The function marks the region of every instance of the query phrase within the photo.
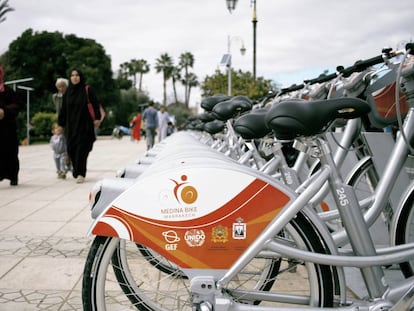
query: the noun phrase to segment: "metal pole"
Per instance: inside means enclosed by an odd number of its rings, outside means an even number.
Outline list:
[[[252,21],[253,27],[253,78],[255,81],[256,77],[256,35],[257,23],[256,4],[256,0],[252,0],[253,2],[253,17]]]
[[[231,96],[231,86],[232,82],[231,71],[231,56],[232,58],[230,49],[231,41],[230,35],[228,35],[228,52],[229,56],[228,67],[228,96]]]
[[[33,91],[34,89],[29,87],[21,86],[16,86],[20,89],[26,90],[27,94],[27,108],[26,115],[27,113],[26,119],[27,137],[27,143],[29,146],[30,142],[30,91]]]
[[[30,130],[29,126],[30,118],[29,113],[30,115],[30,92],[31,91],[27,90],[27,116],[26,120],[27,128],[27,144],[30,145]]]

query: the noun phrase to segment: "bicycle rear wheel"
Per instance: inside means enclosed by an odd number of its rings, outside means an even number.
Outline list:
[[[189,280],[178,273],[165,273],[158,269],[136,250],[136,243],[107,237],[96,237],[89,252],[85,267],[83,281],[83,302],[84,310],[182,310],[192,310],[191,296],[189,290]],[[235,301],[251,304],[254,310],[254,304],[262,303],[267,306],[276,306],[302,304],[316,306],[332,306],[333,300],[333,288],[331,271],[329,267],[283,258],[261,256],[254,259],[223,291]],[[302,215],[288,225],[278,237],[284,243],[288,243],[293,246],[317,252],[322,252],[324,248],[317,234]],[[264,302],[263,296],[257,300],[251,290],[273,294],[274,298]],[[298,279],[297,285],[292,289],[292,278]],[[276,297],[286,297],[281,301]],[[283,264],[279,269],[278,262]],[[287,302],[286,295],[290,295]]]

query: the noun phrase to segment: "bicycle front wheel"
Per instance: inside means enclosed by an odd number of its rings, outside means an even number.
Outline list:
[[[414,243],[414,191],[411,191],[401,210],[401,212],[398,218],[396,227],[395,236],[395,241],[396,245],[400,245],[410,243]],[[414,275],[414,259],[408,262],[400,263],[400,268],[403,274],[406,278],[410,277]]]
[[[137,250],[137,245],[133,242],[106,237],[96,237],[91,247],[85,266],[83,281],[83,302],[84,310],[154,310],[161,311],[184,310],[189,311],[193,310],[189,288],[189,281],[179,269],[176,273],[167,273],[159,269]],[[237,275],[223,291],[235,301],[250,304],[253,311],[255,304],[270,306],[298,305],[331,306],[333,299],[333,290],[331,270],[327,267],[286,258],[258,256]],[[288,225],[278,237],[284,243],[288,243],[293,246],[318,252],[323,248],[319,238],[304,217],[299,217]],[[266,300],[262,297],[254,296],[258,292],[266,292],[271,295],[272,299]],[[295,287],[291,283],[296,279]],[[278,297],[284,297],[280,302]]]

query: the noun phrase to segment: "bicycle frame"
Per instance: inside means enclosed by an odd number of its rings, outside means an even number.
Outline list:
[[[290,257],[335,266],[352,266],[359,267],[363,270],[368,288],[372,297],[381,297],[385,292],[385,287],[381,285],[383,276],[381,269],[370,266],[375,265],[385,265],[414,258],[414,252],[413,245],[386,249],[378,254],[388,256],[377,256],[374,246],[368,237],[367,228],[363,223],[360,209],[351,189],[343,183],[330,167],[329,158],[326,159],[320,171],[311,178],[306,188],[297,196],[282,184],[254,170],[239,165],[235,166],[219,161],[204,160],[201,164],[193,159],[184,160],[189,165],[184,172],[189,176],[193,175],[190,171],[204,169],[209,170],[221,170],[215,173],[222,179],[226,179],[224,172],[232,172],[239,176],[231,180],[239,180],[241,176],[250,177],[265,182],[272,191],[277,191],[279,198],[283,193],[286,200],[290,202],[269,222],[267,228],[256,237],[247,250],[243,252],[237,261],[226,267],[222,266],[215,272],[210,271],[217,279],[218,288],[224,286],[250,259],[266,250],[276,252],[275,257],[279,254],[285,254]],[[336,198],[342,218],[347,227],[351,226],[350,240],[358,252],[359,256],[355,258],[348,255],[325,255],[309,253],[274,243],[270,240],[301,210],[305,209],[308,214],[314,213],[312,209],[306,208],[309,201],[321,188],[328,180],[334,189],[345,189]],[[131,235],[124,236],[129,230],[143,225],[137,223],[137,219],[143,219],[149,222],[149,217],[144,213],[137,213],[135,203],[128,201],[128,197],[134,198],[138,197],[142,198],[153,186],[147,184],[148,180],[139,181],[114,202],[111,206],[120,206],[131,216],[129,225],[129,229],[123,231],[118,228],[111,233],[131,240]],[[135,241],[147,245],[178,265],[182,267],[184,272],[190,277],[200,277],[205,271],[199,266],[191,267],[170,256],[166,250],[149,243],[148,238],[141,240],[134,232]],[[93,231],[94,234],[103,235],[108,235],[107,227],[110,223],[111,214],[107,212],[96,221]],[[166,167],[172,167],[171,163],[162,165],[157,170],[156,179],[158,184],[161,179]],[[170,230],[177,230],[177,226],[163,222],[163,232]],[[201,227],[189,221],[185,229]],[[321,219],[316,225],[319,228],[324,228],[324,223]],[[144,201],[143,206],[147,207],[160,203],[147,204]],[[341,206],[345,196],[348,201],[345,205]],[[328,240],[330,236],[327,231],[323,234]],[[361,240],[360,236],[367,236],[367,241]],[[401,287],[408,286],[410,281],[406,281]],[[223,269],[228,269],[227,273],[223,277]],[[389,290],[387,297],[392,295],[393,291]],[[363,233],[359,232],[360,227],[365,229]],[[120,217],[118,207],[116,216]],[[318,219],[315,214],[311,220]],[[328,146],[324,145],[322,149],[326,150]],[[201,193],[201,184],[197,188]],[[333,254],[341,254],[333,250]],[[241,191],[235,190],[243,193],[247,187]],[[200,260],[207,254],[202,254]],[[154,176],[153,173],[146,176]],[[348,210],[352,208],[352,214]],[[264,214],[261,209],[260,215]]]
[[[126,191],[111,203],[93,224],[90,233],[127,239],[150,247],[181,268],[190,279],[190,290],[211,301],[218,310],[286,310],[281,308],[248,305],[232,302],[221,290],[254,258],[262,253],[271,254],[276,258],[281,255],[300,260],[336,267],[341,287],[340,303],[345,305],[343,272],[340,267],[356,267],[360,269],[371,300],[360,305],[339,307],[334,309],[353,310],[395,306],[392,310],[404,310],[414,301],[414,277],[402,281],[395,287],[385,283],[382,265],[389,265],[414,259],[414,243],[377,249],[369,232],[369,227],[386,205],[388,196],[409,152],[401,134],[397,139],[395,149],[375,191],[373,204],[364,217],[353,189],[345,183],[335,167],[335,162],[327,142],[318,136],[300,140],[307,152],[321,161],[321,169],[310,177],[294,192],[282,183],[258,171],[218,157],[209,157],[201,159],[196,156],[177,157],[151,167]],[[325,241],[331,254],[312,253],[275,242],[274,238],[301,210],[306,214]],[[345,230],[331,234],[322,218],[311,208],[309,202],[315,203],[322,199],[321,190],[327,183],[330,187]],[[410,108],[402,130],[410,143],[414,138],[414,102],[409,102]],[[213,245],[228,237],[225,228],[232,228],[234,249],[222,252]],[[280,296],[270,292],[253,292],[252,299],[262,298],[287,301],[301,298],[287,295]],[[336,247],[338,242],[346,238],[353,250],[348,252]],[[243,229],[238,238],[234,238],[236,225]],[[214,178],[222,182],[214,184],[208,181]],[[212,232],[210,241],[206,239],[206,232]],[[208,284],[207,289],[200,289],[200,284]],[[226,194],[219,189],[226,184]],[[136,198],[140,198],[140,205],[136,204]],[[191,247],[184,250],[185,243]],[[254,222],[257,227],[248,227]],[[179,237],[185,237],[185,241],[180,241]],[[306,311],[313,308],[301,308]],[[213,253],[219,260],[214,259]]]

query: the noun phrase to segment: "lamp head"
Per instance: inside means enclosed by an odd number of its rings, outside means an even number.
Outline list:
[[[238,0],[226,0],[226,4],[228,9],[230,13],[232,13],[233,9],[234,11]]]
[[[246,52],[246,47],[245,49],[244,43],[240,49],[241,55],[244,56]]]

